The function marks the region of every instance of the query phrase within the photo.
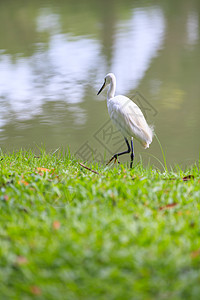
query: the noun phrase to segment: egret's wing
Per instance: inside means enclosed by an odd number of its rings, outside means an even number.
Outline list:
[[[151,128],[149,127],[143,114],[141,110],[134,102],[130,101],[132,103],[130,103],[126,106],[122,108],[123,114],[126,114],[131,128],[136,127],[137,127],[137,132],[139,129],[141,140],[143,140],[151,142],[152,140],[153,133]],[[141,134],[142,132],[142,136]]]
[[[141,128],[143,128],[144,122],[146,123],[146,121],[142,112],[140,109],[134,102],[130,101],[126,103],[128,104],[127,105],[123,105],[121,109],[123,114],[127,116],[128,120],[133,124],[131,125],[137,126]]]
[[[111,107],[110,111],[109,111],[111,118],[119,129],[120,129],[125,136],[133,136],[140,140],[143,144],[149,142],[147,141],[151,142],[152,138],[152,133],[151,129],[148,125],[141,110],[140,109],[135,103],[128,98],[123,96],[117,96]]]

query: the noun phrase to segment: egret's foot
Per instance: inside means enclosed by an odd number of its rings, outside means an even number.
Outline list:
[[[120,160],[119,162],[118,158],[115,158],[114,165],[117,161],[118,163],[119,164],[120,164]]]
[[[128,149],[125,151],[118,153],[114,154],[111,158],[106,165],[110,164],[111,163],[113,159],[115,159],[114,163],[116,163],[117,160],[120,165],[120,161],[118,159],[119,156],[126,154],[131,152],[131,149],[127,139],[125,137],[125,141],[127,145]],[[133,161],[134,154],[133,153],[133,146],[132,146],[131,161]]]
[[[116,154],[112,156],[110,160],[106,163],[106,165],[110,164],[113,160],[114,158],[115,160],[114,161],[114,165],[118,159],[118,158],[117,154]],[[118,163],[120,163],[119,160]]]

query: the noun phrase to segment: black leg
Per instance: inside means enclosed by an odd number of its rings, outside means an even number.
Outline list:
[[[119,155],[120,156],[131,152],[131,150],[128,140],[125,138],[126,143],[128,147],[127,151],[122,152],[114,154],[107,164],[107,165],[114,159],[118,160],[117,159]]]
[[[132,168],[134,157],[134,152],[133,143],[133,139],[131,139],[131,159],[130,168]]]

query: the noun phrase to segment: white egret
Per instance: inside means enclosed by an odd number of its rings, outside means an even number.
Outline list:
[[[97,95],[99,95],[104,88],[108,85],[110,85],[108,90],[107,97],[107,102],[108,112],[112,121],[121,132],[125,139],[126,143],[128,147],[127,151],[122,152],[114,154],[107,164],[109,164],[113,159],[117,160],[119,155],[120,156],[127,153],[131,153],[131,159],[130,168],[132,168],[134,157],[133,141],[133,137],[139,141],[145,149],[148,148],[152,141],[153,135],[153,127],[148,125],[140,108],[131,100],[127,97],[122,95],[115,96],[116,84],[116,79],[114,73],[108,73],[105,77],[104,82]],[[131,141],[131,148],[128,140],[128,139],[132,140]]]

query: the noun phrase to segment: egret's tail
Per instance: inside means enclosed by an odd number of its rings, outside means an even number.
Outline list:
[[[152,142],[152,141],[154,134],[154,127],[155,126],[151,125],[149,126],[148,127],[148,138],[143,144],[143,145],[145,149],[149,148],[149,146]]]
[[[145,149],[149,148],[149,145],[152,143],[150,142],[145,142],[143,145]]]

